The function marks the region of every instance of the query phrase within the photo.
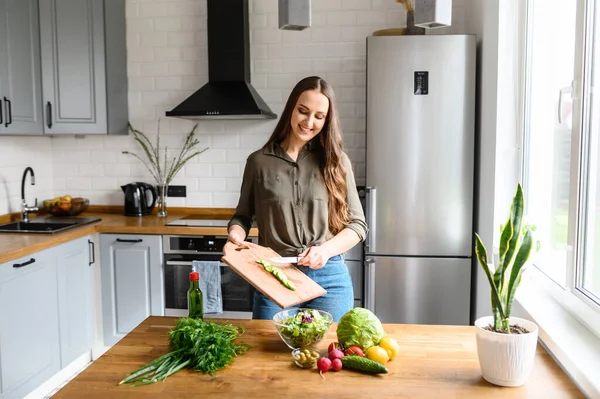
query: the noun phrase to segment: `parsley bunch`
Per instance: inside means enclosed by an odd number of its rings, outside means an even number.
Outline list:
[[[243,327],[237,327],[230,324],[217,324],[213,322],[206,322],[200,319],[186,318],[181,318],[174,329],[169,332],[170,352],[160,357],[132,372],[118,384],[134,383],[134,386],[153,383],[164,379],[183,368],[188,368],[212,375],[232,362],[234,356],[245,352],[251,347],[243,344],[238,345],[234,343],[235,339],[244,332]]]

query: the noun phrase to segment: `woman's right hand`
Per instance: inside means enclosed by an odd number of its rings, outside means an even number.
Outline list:
[[[228,241],[229,241],[236,245],[241,246],[247,247],[245,240],[246,236],[245,230],[240,226],[238,225],[231,225],[228,231]]]

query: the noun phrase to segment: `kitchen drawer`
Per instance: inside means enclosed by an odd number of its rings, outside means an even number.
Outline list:
[[[54,249],[51,248],[46,250],[41,251],[0,264],[0,282],[8,280],[24,274],[30,273],[40,268],[45,266],[45,261],[52,259],[54,255]],[[24,265],[20,267],[14,265]]]

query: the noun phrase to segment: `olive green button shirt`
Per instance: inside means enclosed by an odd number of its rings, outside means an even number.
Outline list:
[[[256,151],[248,157],[243,177],[239,202],[234,215],[227,226],[236,224],[243,227],[247,235],[254,219],[259,231],[259,244],[271,248],[282,256],[295,256],[311,246],[320,245],[333,236],[328,227],[328,192],[322,175],[319,169],[321,146],[315,143],[309,143],[301,150],[295,162],[278,143],[274,143],[266,148]],[[346,172],[347,194],[350,222],[346,227],[354,230],[362,242],[368,231],[356,186],[354,176],[349,158],[343,153],[342,162]]]

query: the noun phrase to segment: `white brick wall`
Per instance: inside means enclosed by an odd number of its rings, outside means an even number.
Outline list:
[[[30,176],[27,177],[25,194],[28,205],[33,205],[36,197],[40,205],[44,199],[51,198],[50,196],[53,192],[53,161],[50,138],[41,137],[0,137],[0,215],[15,212],[21,212],[21,181],[24,170],[28,165],[34,169],[36,184],[32,186]],[[73,174],[72,170],[63,170],[58,173]]]
[[[403,7],[393,0],[312,0],[312,27],[300,32],[278,30],[277,0],[250,0],[252,83],[274,112],[280,114],[289,93],[296,82],[305,76],[318,75],[329,81],[337,94],[346,149],[354,165],[357,183],[364,184],[365,162],[365,37],[378,29],[405,26],[406,15]],[[192,121],[164,117],[165,111],[170,110],[208,80],[206,21],[206,0],[127,0],[128,61],[130,118],[134,126],[152,135],[156,132],[159,116],[162,141],[172,148],[179,146],[193,125]],[[0,138],[0,214],[16,209],[20,195],[20,176],[28,158],[33,159],[40,184],[28,192],[28,199],[37,192],[40,197],[65,193],[89,197],[92,204],[122,204],[120,185],[139,180],[153,182],[142,164],[132,157],[121,154],[124,149],[140,152],[132,137],[85,137],[81,138],[68,137],[52,138]],[[277,121],[233,121],[201,121],[197,130],[202,144],[211,148],[183,168],[172,183],[187,185],[188,198],[170,198],[169,206],[207,207],[235,207],[246,157],[266,142]],[[453,27],[435,33],[463,32],[465,3],[478,0],[454,0]]]

